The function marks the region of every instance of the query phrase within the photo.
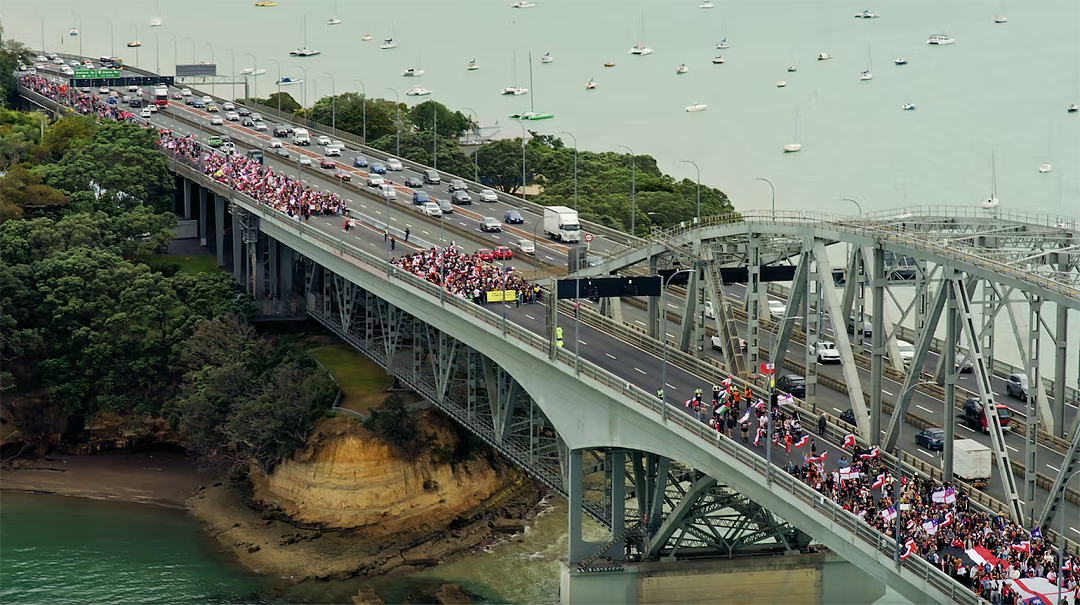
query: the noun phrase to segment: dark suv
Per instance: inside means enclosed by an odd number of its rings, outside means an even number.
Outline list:
[[[971,428],[982,431],[984,433],[989,433],[982,401],[978,398],[968,398],[963,405],[964,419]],[[996,408],[1003,431],[1009,431],[1011,422],[1011,413],[1008,407],[997,403]]]
[[[776,389],[799,398],[804,398],[806,394],[806,384],[804,375],[791,374],[785,375],[779,378],[776,383]]]
[[[288,130],[283,126],[275,126],[272,132],[274,137],[286,137],[288,134]]]

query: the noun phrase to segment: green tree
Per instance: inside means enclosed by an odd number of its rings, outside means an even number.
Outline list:
[[[401,157],[428,166],[433,166],[434,140],[431,132],[409,132],[402,133],[400,141]],[[438,166],[440,170],[444,170],[453,174],[469,175],[473,173],[472,159],[461,152],[459,147],[454,140],[440,135],[438,139]],[[391,134],[371,142],[371,147],[396,155],[397,145],[397,139],[395,135]]]
[[[20,61],[27,62],[29,51],[23,43],[10,39],[3,39],[3,28],[0,24],[0,75],[0,108],[17,106],[18,104],[14,72]]]
[[[381,437],[388,444],[396,448],[410,458],[417,458],[429,444],[430,438],[422,432],[415,415],[409,412],[401,398],[396,394],[392,393],[386,397],[379,407],[371,410],[371,414],[364,423],[367,428]]]
[[[45,211],[61,207],[69,203],[69,198],[59,191],[43,183],[42,177],[21,166],[17,165],[10,168],[6,174],[0,179],[0,222],[5,222],[9,219],[21,216],[24,212]]]
[[[280,111],[287,113],[292,114],[303,108],[288,92],[276,92],[271,94],[266,98],[252,98],[251,100],[267,107],[278,109],[279,98],[280,96]],[[243,98],[238,100],[242,102]]]
[[[509,194],[515,194],[520,191],[522,178],[522,147],[521,138],[497,140],[478,148],[475,152],[481,178],[486,179],[495,187]],[[525,147],[525,162],[528,175],[534,175],[540,166],[541,157],[540,146],[528,143]]]
[[[24,112],[0,108],[0,171],[4,171],[13,165],[24,160],[28,157],[33,146],[40,140],[44,114]]]
[[[306,113],[308,118],[318,123],[331,125],[332,115],[336,110],[336,127],[341,130],[364,137],[364,106],[366,102],[367,139],[372,141],[397,132],[396,123],[398,108],[394,102],[379,98],[365,98],[361,93],[347,92],[336,96],[336,107],[332,106],[332,97],[321,97]],[[408,119],[408,108],[401,104],[401,117],[403,121]],[[407,130],[403,124],[403,133]]]
[[[414,129],[424,132],[430,132],[434,130],[448,137],[459,137],[472,127],[472,121],[460,111],[453,112],[444,105],[433,100],[429,100],[413,106],[408,113],[408,120]]]

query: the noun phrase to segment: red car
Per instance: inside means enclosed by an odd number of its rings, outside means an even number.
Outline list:
[[[326,158],[320,159],[320,167],[324,169],[331,169],[335,167],[334,161]]]
[[[183,100],[183,95],[180,93],[174,93],[171,97],[175,100]]]
[[[501,260],[508,260],[512,259],[512,251],[508,247],[504,246],[497,246],[494,250],[492,254],[493,258]]]
[[[351,174],[347,172],[343,171],[339,171],[334,175],[340,180],[346,182],[351,182]]]
[[[479,249],[476,254],[482,259],[480,260],[491,262],[494,258],[492,250],[488,249]]]

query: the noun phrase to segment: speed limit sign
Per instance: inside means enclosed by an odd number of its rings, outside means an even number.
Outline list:
[[[588,243],[592,241],[593,239],[593,234],[589,233],[586,233],[585,236],[585,241]]]

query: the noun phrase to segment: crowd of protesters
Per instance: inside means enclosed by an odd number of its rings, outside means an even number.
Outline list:
[[[540,288],[526,281],[520,273],[511,267],[502,268],[482,259],[479,253],[467,254],[460,251],[452,244],[442,249],[434,248],[392,259],[391,263],[432,283],[441,286],[449,293],[480,304],[485,304],[488,291],[514,291],[517,305],[535,302]]]
[[[125,110],[117,103],[109,103],[107,98],[103,98],[92,94],[83,93],[69,87],[66,83],[54,81],[45,77],[34,75],[27,75],[20,78],[20,82],[22,86],[31,90],[54,101],[59,99],[62,104],[72,107],[75,112],[81,115],[92,115],[102,119],[107,119],[117,121],[131,121],[137,118],[133,113]]]
[[[312,215],[340,215],[348,211],[345,199],[333,192],[316,190],[286,175],[245,157],[234,154],[210,154],[203,161],[203,170],[205,174],[218,181],[229,185],[234,189],[291,216],[300,216],[306,219]]]

